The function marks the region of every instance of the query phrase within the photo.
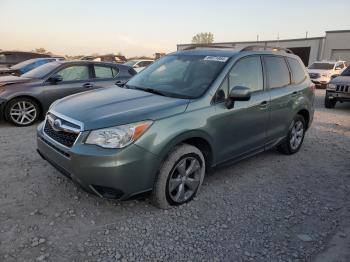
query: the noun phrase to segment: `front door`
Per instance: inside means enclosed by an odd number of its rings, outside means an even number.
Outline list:
[[[48,81],[46,81],[45,86],[45,97],[49,105],[50,104],[59,99],[73,94],[90,90],[93,86],[89,65],[82,65],[76,64],[78,65],[71,65],[63,68],[54,74],[56,76],[58,75],[62,77],[62,81],[55,83],[51,83]]]
[[[262,63],[260,56],[250,56],[241,59],[235,64],[220,88],[217,94],[221,94],[226,93],[227,98],[229,87],[242,86],[250,88],[252,93],[249,101],[235,101],[232,109],[228,109],[224,102],[219,101],[216,105],[216,114],[211,120],[215,130],[215,136],[217,147],[219,162],[237,158],[263,149],[266,141],[266,131],[269,119],[269,105],[270,99],[269,94],[265,91],[264,86]]]

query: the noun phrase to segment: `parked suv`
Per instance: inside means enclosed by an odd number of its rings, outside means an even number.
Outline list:
[[[326,108],[334,108],[337,102],[350,102],[350,67],[348,67],[341,75],[333,79],[328,85],[326,90],[326,94],[324,104]]]
[[[177,52],[163,57],[132,78],[123,88],[98,90],[62,99],[54,103],[48,113],[45,120],[38,128],[37,144],[39,154],[64,174],[78,183],[85,189],[102,197],[123,200],[150,191],[153,203],[160,208],[167,208],[189,202],[199,191],[207,169],[225,163],[242,159],[276,146],[282,153],[291,154],[296,153],[302,145],[305,133],[313,119],[314,87],[300,59],[295,55],[279,51],[236,51],[232,49],[211,49],[206,48]]]
[[[55,61],[59,61],[58,59],[51,57],[53,58],[38,58],[26,60],[17,64],[14,65],[9,68],[0,69],[0,76],[11,75],[19,76],[36,68],[47,63]]]
[[[37,58],[50,57],[50,55],[44,54],[35,53],[31,52],[11,51],[1,51],[0,54],[0,68],[6,68],[26,60]]]
[[[326,88],[327,85],[330,81],[332,79],[337,76],[338,76],[345,70],[346,66],[346,62],[344,61],[317,61],[310,65],[308,68],[309,75],[313,83],[318,87]]]

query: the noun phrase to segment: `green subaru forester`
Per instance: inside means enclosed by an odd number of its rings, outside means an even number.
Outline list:
[[[164,208],[185,203],[193,199],[199,191],[207,169],[224,163],[233,162],[274,147],[287,154],[292,154],[298,151],[302,145],[305,133],[313,119],[314,88],[300,59],[289,52],[280,49],[264,50],[249,48],[239,51],[231,49],[213,48],[196,48],[189,50],[172,53],[157,61],[135,76],[122,87],[112,87],[71,96],[57,101],[51,107],[44,122],[38,127],[37,141],[39,154],[64,174],[79,184],[85,189],[102,197],[122,200],[151,191],[151,199],[156,206]]]

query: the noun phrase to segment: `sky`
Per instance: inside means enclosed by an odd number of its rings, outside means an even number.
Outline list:
[[[215,42],[248,41],[255,41],[258,34],[260,40],[269,40],[276,39],[279,33],[280,39],[297,38],[303,38],[308,30],[308,37],[324,36],[326,30],[345,30],[350,29],[349,15],[350,5],[350,0],[325,1],[321,0],[245,0],[241,1],[229,0],[94,0],[0,0],[0,50],[22,50],[27,51],[41,47],[58,55],[90,55],[95,53],[103,54],[120,52],[128,57],[135,56],[152,55],[157,52],[171,52],[176,50],[176,44],[190,43],[194,35],[201,32],[213,32]]]

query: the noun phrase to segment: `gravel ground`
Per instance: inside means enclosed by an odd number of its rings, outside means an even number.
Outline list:
[[[147,199],[121,202],[104,200],[86,193],[64,177],[38,156],[35,150],[35,127],[15,128],[4,123],[0,124],[0,261],[189,261],[350,261],[350,104],[342,104],[331,110],[323,109],[324,90],[317,90],[315,119],[300,152],[292,156],[282,155],[273,150],[245,160],[237,164],[213,170],[206,177],[201,193],[196,200],[184,206],[165,211],[152,207]]]

